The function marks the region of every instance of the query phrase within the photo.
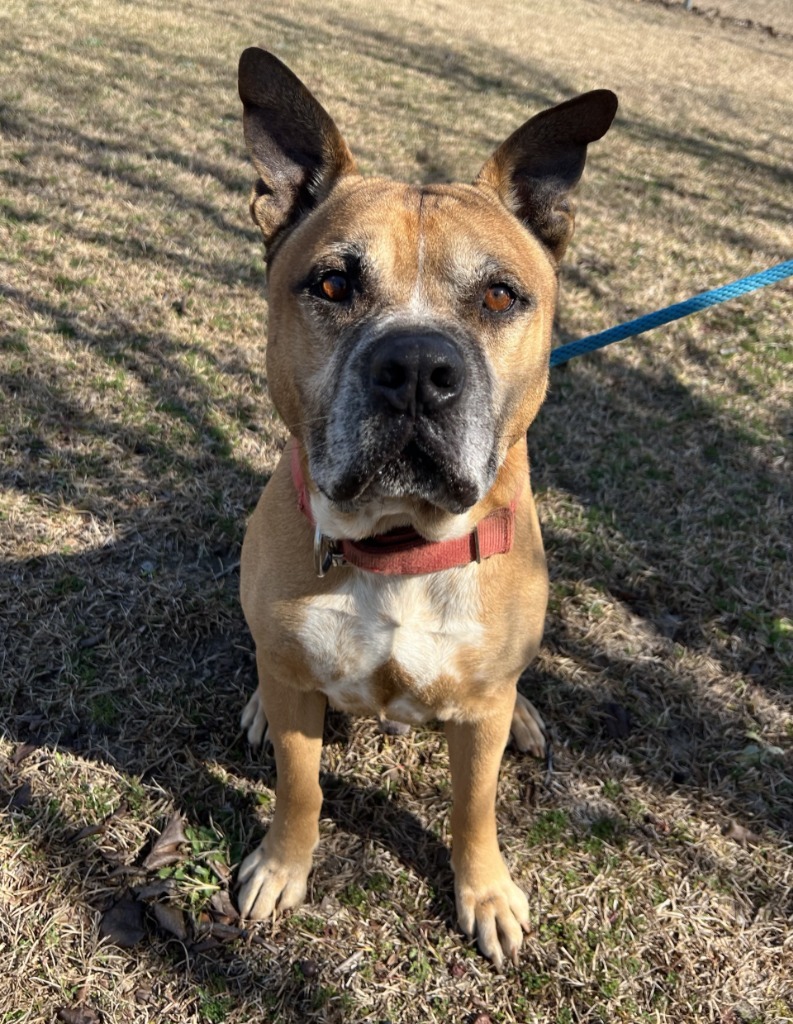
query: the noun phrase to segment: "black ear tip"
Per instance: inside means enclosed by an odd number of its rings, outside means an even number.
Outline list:
[[[251,70],[261,65],[262,59],[272,56],[269,52],[258,46],[252,46],[246,48],[242,53],[239,60],[239,69],[241,74],[245,70]]]
[[[286,66],[274,54],[262,47],[252,46],[245,49],[240,56],[239,65],[240,74],[244,71],[250,74],[262,74],[284,69]]]
[[[240,57],[238,67],[238,82],[240,97],[245,101],[250,94],[255,82],[260,76],[267,57],[271,56],[268,52],[257,46],[245,48]]]
[[[619,104],[617,95],[613,91],[606,89],[596,91],[602,95],[602,103],[605,113],[606,111],[612,121],[617,112]]]
[[[290,70],[272,53],[261,46],[252,46],[245,49],[240,56],[238,68],[240,76],[247,75],[261,75],[286,70]]]
[[[614,92],[608,89],[597,89],[599,90],[594,90],[593,95],[597,96],[604,107],[616,113],[618,106],[618,97]]]
[[[599,140],[609,129],[617,112],[618,102],[617,96],[609,89],[597,89],[578,95],[540,113],[526,123],[527,127],[533,123],[553,126],[554,132],[579,145],[584,145]]]
[[[588,94],[592,101],[594,120],[593,126],[600,132],[595,138],[601,138],[611,125],[617,112],[618,106],[618,97],[613,91],[606,89],[598,89]]]
[[[245,49],[240,56],[238,68],[238,84],[240,96],[244,103],[251,102],[255,104],[257,97],[261,97],[265,83],[282,82],[286,80],[293,82],[298,81],[289,68],[272,53],[260,46],[252,46]]]

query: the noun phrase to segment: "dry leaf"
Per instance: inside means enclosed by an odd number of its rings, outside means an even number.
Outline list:
[[[221,890],[213,895],[210,901],[209,906],[212,915],[217,922],[228,925],[233,924],[239,920],[239,913],[232,901],[229,893],[225,890]]]
[[[164,903],[154,903],[153,908],[154,916],[160,928],[164,931],[183,941],[187,939],[187,927],[184,913],[178,908],[172,905]]]
[[[243,929],[234,926],[213,922],[202,922],[199,926],[199,932],[201,936],[210,937],[219,941],[233,941],[241,937],[246,933]]]
[[[57,1019],[65,1024],[100,1024],[101,1019],[97,1011],[89,1007],[83,1005],[69,1008],[61,1008],[57,1010]]]
[[[102,833],[106,827],[106,820],[97,824],[83,827],[68,840],[68,843],[74,843],[94,835]]]
[[[17,789],[10,800],[9,807],[12,810],[19,810],[27,808],[32,803],[32,788],[30,782],[25,782],[22,786]]]
[[[177,886],[172,879],[165,879],[156,881],[146,885],[135,886],[132,891],[136,899],[145,902],[163,897],[171,895]]]
[[[139,877],[144,874],[143,869],[134,865],[124,864],[120,864],[116,861],[110,861],[116,864],[113,870],[108,874],[107,878],[111,880],[113,879],[134,876]],[[111,860],[104,850],[100,851],[106,859]]]
[[[181,860],[183,856],[179,848],[188,841],[183,829],[184,817],[177,811],[168,822],[165,828],[154,844],[153,848],[143,862],[143,867],[149,870],[157,870],[163,867],[171,865]]]
[[[122,948],[129,948],[135,945],[145,937],[143,910],[143,905],[137,901],[124,897],[103,914],[100,926],[100,935],[110,940],[111,943]]]
[[[727,825],[723,829],[723,835],[727,838],[733,839],[745,848],[749,845],[754,845],[761,841],[761,837],[747,828],[734,821]]]
[[[30,743],[26,743],[18,746],[13,754],[9,759],[10,764],[17,767],[29,756],[36,751],[40,747],[36,744]]]
[[[211,937],[209,937],[195,944],[191,947],[192,951],[199,954],[209,952],[215,949],[219,946],[218,940]]]

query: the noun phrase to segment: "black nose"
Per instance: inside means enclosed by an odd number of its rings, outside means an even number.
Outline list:
[[[432,415],[454,404],[462,393],[466,379],[465,361],[456,344],[442,334],[393,333],[380,338],[373,352],[370,365],[370,383],[372,394],[390,409],[415,415]]]

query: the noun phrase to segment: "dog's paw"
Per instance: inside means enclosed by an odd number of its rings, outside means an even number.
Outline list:
[[[303,902],[307,889],[307,881],[311,868],[311,860],[306,864],[293,861],[288,862],[267,852],[262,844],[242,862],[239,873],[240,887],[238,897],[238,905],[241,917],[256,920],[264,920],[275,912],[295,908]]]
[[[247,733],[248,742],[254,747],[258,747],[264,741],[265,747],[270,743],[267,719],[261,704],[258,687],[243,710],[241,718],[241,729]]]
[[[511,737],[518,750],[529,753],[538,758],[544,758],[546,751],[545,725],[537,709],[522,694],[517,693],[511,728]]]
[[[505,956],[516,964],[524,933],[530,929],[528,900],[523,892],[512,880],[505,866],[496,879],[485,885],[470,885],[462,878],[455,885],[458,921],[462,930],[470,937],[476,937],[480,951],[499,969],[502,965]]]

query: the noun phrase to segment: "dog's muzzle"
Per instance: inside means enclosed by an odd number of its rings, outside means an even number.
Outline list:
[[[456,515],[468,509],[487,491],[495,471],[495,430],[491,376],[484,351],[475,339],[430,328],[399,326],[373,336],[359,338],[342,365],[324,418],[318,417],[307,444],[311,474],[321,491],[331,500],[351,511],[359,501],[399,498],[423,500]]]

